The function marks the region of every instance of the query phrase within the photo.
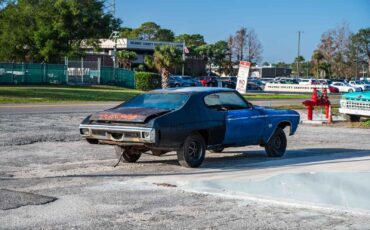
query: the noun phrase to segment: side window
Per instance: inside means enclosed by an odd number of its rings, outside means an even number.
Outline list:
[[[249,105],[237,94],[233,92],[220,92],[218,93],[210,94],[204,97],[204,101],[206,106],[212,109],[219,110],[219,111],[224,110],[224,111],[229,110],[233,110],[244,109],[249,108]]]

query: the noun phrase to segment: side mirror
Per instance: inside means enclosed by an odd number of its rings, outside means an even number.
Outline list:
[[[254,108],[253,104],[249,102],[248,101],[248,105],[252,110]]]

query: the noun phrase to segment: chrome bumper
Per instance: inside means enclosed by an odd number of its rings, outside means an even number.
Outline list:
[[[85,138],[91,139],[95,139],[103,141],[125,142],[146,143],[155,143],[155,129],[151,128],[132,127],[122,126],[117,126],[95,125],[88,125],[80,124],[79,128],[81,136]]]

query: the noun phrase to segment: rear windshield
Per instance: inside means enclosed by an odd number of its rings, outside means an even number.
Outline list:
[[[122,107],[126,107],[130,108],[134,107],[138,108],[142,107],[149,108],[153,108],[166,109],[173,110],[182,107],[186,102],[188,98],[188,95],[184,94],[180,94],[172,93],[168,94],[154,93],[148,93],[150,94],[145,94],[139,95],[135,97],[129,101],[123,104],[122,103]]]

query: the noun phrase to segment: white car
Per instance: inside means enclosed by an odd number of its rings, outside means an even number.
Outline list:
[[[350,81],[349,84],[350,85],[352,86],[361,88],[362,91],[369,91],[370,89],[370,84],[367,84],[363,81],[355,80],[357,81]]]
[[[311,85],[318,84],[320,83],[316,80],[314,79],[299,79],[299,84],[302,85]]]
[[[340,82],[334,82],[330,85],[337,88],[338,88],[339,92],[346,92],[344,93],[351,92],[358,92],[362,91],[361,88],[349,85],[348,83]]]

